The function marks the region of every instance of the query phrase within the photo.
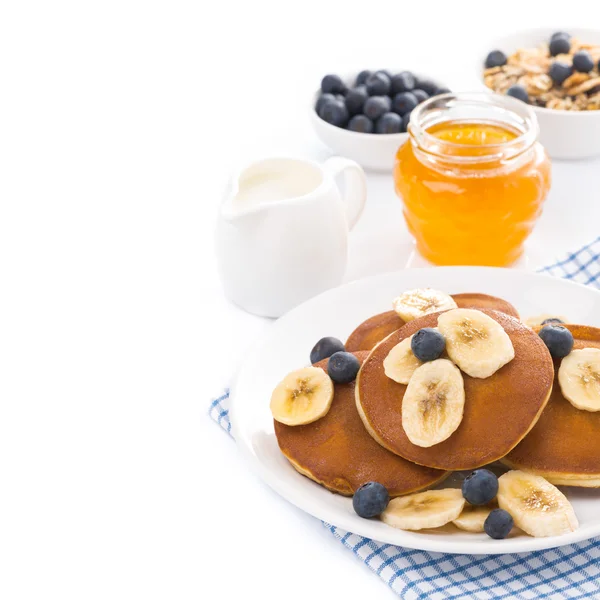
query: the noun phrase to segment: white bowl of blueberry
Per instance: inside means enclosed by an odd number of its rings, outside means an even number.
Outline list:
[[[397,150],[408,138],[406,131],[411,112],[417,105],[432,96],[450,91],[430,79],[405,71],[394,74],[387,70],[372,71],[364,70],[356,75],[345,78],[332,74],[326,75],[322,80],[320,88],[313,97],[310,111],[312,124],[321,141],[337,154],[353,159],[365,168],[380,171],[392,171]]]
[[[552,158],[577,159],[600,155],[600,30],[580,29],[561,31],[550,29],[537,29],[514,33],[493,41],[479,57],[477,72],[486,87],[503,94],[508,94],[532,105],[540,125],[540,141]]]

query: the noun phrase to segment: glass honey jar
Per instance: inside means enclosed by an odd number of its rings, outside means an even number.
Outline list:
[[[551,183],[551,163],[539,141],[537,118],[530,106],[511,97],[487,93],[450,93],[434,97],[420,105],[412,112],[408,129],[409,139],[397,152],[394,173],[395,190],[402,200],[406,223],[416,241],[417,249],[424,258],[437,265],[474,265],[509,266],[522,256],[524,243],[540,214]]]

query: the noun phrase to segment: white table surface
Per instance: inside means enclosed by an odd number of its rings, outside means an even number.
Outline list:
[[[591,1],[579,23],[559,2],[527,3],[507,0],[489,17],[480,0],[451,3],[400,3],[375,0],[363,4],[306,0],[298,5],[271,1],[211,3],[184,0],[151,3],[138,0],[106,0],[100,3],[26,1],[3,6],[0,27],[2,93],[0,97],[0,365],[0,549],[2,598],[249,598],[380,597],[390,592],[315,520],[280,500],[245,469],[233,443],[206,415],[209,400],[229,379],[250,344],[270,323],[239,311],[223,298],[214,260],[212,232],[223,184],[240,158],[285,152],[318,158],[329,155],[310,132],[305,103],[324,72],[383,67],[412,68],[440,76],[456,89],[466,86],[463,57],[495,35],[519,27],[552,25],[568,12],[574,25],[595,21],[599,5]],[[554,164],[554,185],[531,245],[549,258],[598,234],[600,161]],[[367,209],[351,238],[349,278],[398,267],[394,246],[408,240],[388,176],[371,176]]]

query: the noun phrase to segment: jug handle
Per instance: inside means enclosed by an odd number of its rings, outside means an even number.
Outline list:
[[[366,178],[363,170],[357,163],[349,159],[341,157],[332,157],[325,161],[324,166],[331,174],[334,179],[339,175],[343,173],[344,177],[345,189],[343,199],[346,209],[346,214],[349,231],[353,228],[360,217],[365,206],[367,193]]]

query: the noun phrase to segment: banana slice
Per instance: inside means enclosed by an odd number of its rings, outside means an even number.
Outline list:
[[[407,436],[412,443],[421,447],[430,447],[448,438],[459,426],[463,416],[465,397],[463,378],[458,368],[450,361],[446,359],[438,359],[424,364],[416,369],[408,384],[402,403],[402,424]]]
[[[332,381],[323,369],[315,367],[307,367],[292,372],[285,377],[276,387],[272,394],[270,406],[274,419],[281,423],[292,426],[307,424],[315,421],[325,416],[329,410],[334,396],[334,386]]]
[[[465,531],[479,533],[484,531],[484,523],[491,511],[498,507],[496,503],[493,502],[488,505],[482,506],[474,506],[466,503],[461,513],[453,522],[458,528]]]
[[[446,312],[438,317],[438,329],[446,339],[446,350],[451,360],[464,372],[468,375],[475,378],[487,378],[513,359],[515,355],[513,346],[510,338],[499,323],[480,311],[472,309],[457,309]]]
[[[423,288],[406,291],[402,294],[393,300],[393,307],[398,316],[407,322],[430,313],[457,308],[457,304],[451,296],[443,292],[429,288]]]
[[[557,488],[542,477],[514,469],[506,473],[499,478],[499,488],[497,499],[499,506],[510,513],[518,527],[530,535],[536,537],[543,537],[559,535],[576,530],[579,524],[571,504],[567,499]]]
[[[545,313],[540,315],[531,316],[523,320],[524,324],[532,328],[533,327],[541,325],[545,321],[549,319],[558,319],[564,323],[568,323],[569,322],[566,317],[554,314]]]
[[[384,370],[387,377],[401,384],[408,384],[413,374],[417,368],[424,363],[416,358],[411,348],[412,335],[409,338],[405,339],[392,348],[386,357],[383,362]]]
[[[460,514],[464,506],[465,501],[460,490],[456,489],[446,489],[442,490],[432,490],[411,495],[392,499],[380,517],[383,522],[396,528],[406,530],[416,530],[440,527],[456,519]]]
[[[600,411],[600,349],[594,348],[586,348],[571,351],[569,355],[563,358],[558,373],[558,379],[561,390],[564,396],[575,408],[592,412]]]

